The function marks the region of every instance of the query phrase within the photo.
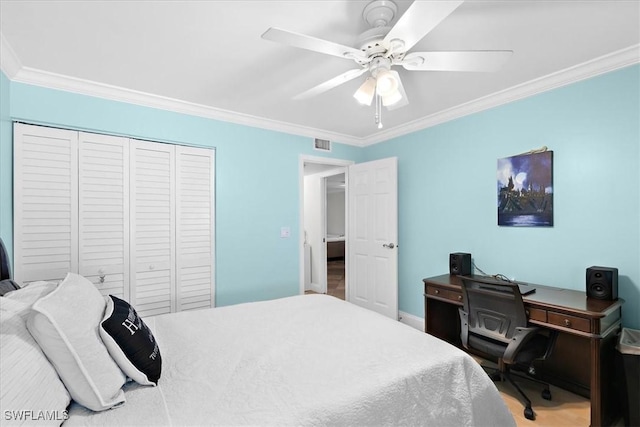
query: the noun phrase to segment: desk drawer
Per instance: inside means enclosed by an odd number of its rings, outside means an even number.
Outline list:
[[[577,330],[585,332],[591,332],[591,327],[589,319],[582,318],[552,311],[548,311],[548,323],[560,326]]]
[[[529,320],[533,320],[543,322],[547,322],[547,311],[542,309],[534,308],[527,308],[526,311],[527,316]]]
[[[427,295],[446,299],[461,304],[463,299],[462,294],[463,293],[450,290],[440,288],[433,286],[427,286],[426,291]]]

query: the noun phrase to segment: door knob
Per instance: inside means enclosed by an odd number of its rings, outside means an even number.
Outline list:
[[[395,247],[394,243],[390,243],[388,244],[383,244],[383,247],[387,248],[392,249]]]

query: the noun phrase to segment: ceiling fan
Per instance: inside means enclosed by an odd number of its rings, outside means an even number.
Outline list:
[[[263,34],[261,38],[292,46],[352,60],[358,64],[358,68],[352,69],[295,96],[294,99],[305,99],[318,95],[369,72],[369,74],[354,96],[361,104],[370,105],[375,97],[376,101],[376,124],[382,129],[381,107],[385,106],[389,111],[409,104],[399,73],[391,68],[398,65],[409,71],[457,71],[488,72],[498,70],[508,59],[513,52],[507,50],[407,52],[419,41],[464,2],[464,0],[432,1],[414,1],[392,28],[388,26],[397,13],[397,5],[391,0],[375,0],[368,4],[363,10],[363,18],[372,27],[359,35],[357,48],[352,47],[274,27],[270,28]]]

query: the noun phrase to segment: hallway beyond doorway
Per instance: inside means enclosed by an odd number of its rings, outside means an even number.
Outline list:
[[[344,259],[334,259],[332,260],[327,260],[327,294],[343,300],[345,300],[345,263]],[[308,290],[304,293],[309,294],[316,293],[315,291]]]
[[[327,294],[345,300],[345,263],[344,259],[340,259],[336,260],[327,260]]]

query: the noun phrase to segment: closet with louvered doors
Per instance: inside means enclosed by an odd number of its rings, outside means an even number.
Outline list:
[[[20,124],[15,124],[14,131],[14,247],[15,276],[19,281],[60,280],[71,270],[90,279],[104,295],[112,294],[130,301],[142,316],[214,306],[214,150],[143,141],[133,139]]]

